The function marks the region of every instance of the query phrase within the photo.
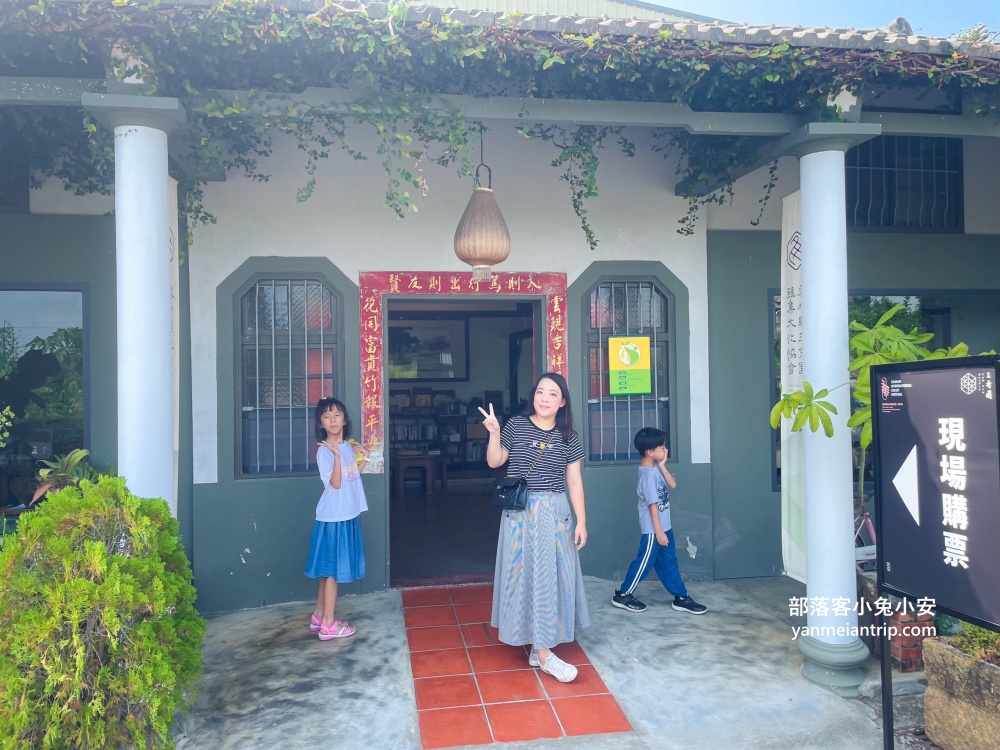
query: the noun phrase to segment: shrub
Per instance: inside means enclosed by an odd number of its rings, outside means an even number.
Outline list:
[[[22,517],[18,535],[5,537],[0,553],[0,712],[0,748],[5,750],[125,748],[168,748],[174,745],[170,732],[174,711],[191,705],[201,668],[200,646],[206,627],[195,609],[191,570],[180,542],[177,525],[164,501],[134,498],[122,479],[103,477],[95,484],[86,481],[53,494],[39,509]]]
[[[961,651],[978,659],[1000,665],[1000,634],[985,628],[962,622],[956,635],[948,636],[948,641]]]

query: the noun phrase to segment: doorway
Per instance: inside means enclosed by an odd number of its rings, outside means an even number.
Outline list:
[[[491,478],[503,475],[504,469],[491,469],[486,462],[487,435],[478,407],[491,405],[501,422],[522,410],[538,369],[540,302],[511,299],[388,299],[386,305],[387,422],[384,437],[390,495],[390,582],[393,587],[492,581],[500,511],[490,506]]]

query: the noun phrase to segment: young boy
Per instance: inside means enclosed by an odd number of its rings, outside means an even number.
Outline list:
[[[666,468],[668,450],[665,445],[667,434],[657,428],[644,427],[634,436],[634,444],[641,457],[638,472],[639,519],[642,534],[637,558],[632,562],[620,590],[616,590],[612,600],[613,606],[633,612],[643,612],[648,607],[632,595],[636,587],[653,568],[668,592],[675,596],[671,607],[675,610],[700,615],[707,611],[707,607],[696,602],[689,596],[679,572],[673,532],[670,523],[669,490],[676,488],[676,480]]]

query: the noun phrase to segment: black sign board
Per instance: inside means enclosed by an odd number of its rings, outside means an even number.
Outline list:
[[[873,439],[880,524],[877,545],[879,591],[917,599],[933,599],[937,610],[992,629],[1000,630],[1000,425],[997,390],[1000,361],[995,355],[875,366],[871,368]]]

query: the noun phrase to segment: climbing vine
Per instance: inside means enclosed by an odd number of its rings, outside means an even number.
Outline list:
[[[595,249],[598,241],[588,219],[588,212],[583,201],[598,195],[597,174],[599,163],[599,153],[609,137],[614,137],[624,154],[631,157],[635,155],[635,145],[622,135],[623,127],[594,126],[584,125],[571,130],[555,125],[547,126],[536,125],[532,126],[519,126],[518,131],[528,138],[539,138],[553,143],[560,153],[551,163],[553,167],[565,168],[559,179],[567,181],[571,189],[571,199],[574,210],[580,220],[589,248]]]
[[[135,81],[138,93],[179,98],[188,115],[177,175],[189,225],[213,221],[202,202],[202,188],[209,176],[232,170],[263,182],[270,176],[262,168],[277,132],[294,137],[302,154],[304,177],[296,198],[306,200],[314,191],[317,166],[340,149],[351,159],[376,159],[387,176],[383,204],[400,217],[416,210],[415,197],[427,192],[426,165],[437,164],[467,176],[480,127],[442,99],[443,93],[525,97],[524,136],[546,139],[559,151],[552,163],[570,187],[571,201],[591,248],[598,242],[587,218],[586,200],[596,195],[599,152],[613,140],[629,156],[636,152],[620,128],[544,126],[531,123],[531,98],[551,98],[681,103],[700,111],[784,113],[830,117],[829,98],[845,89],[856,92],[891,86],[940,89],[970,111],[996,114],[1000,105],[1000,60],[969,55],[796,47],[782,41],[760,46],[689,38],[669,27],[651,37],[535,31],[519,24],[518,17],[487,15],[466,25],[437,9],[412,10],[404,1],[367,7],[330,2],[313,12],[250,0],[233,0],[198,6],[124,0],[58,3],[47,0],[7,0],[0,9],[0,70],[28,75],[37,70],[61,77]],[[109,133],[75,108],[0,106],[0,131],[25,143],[35,173],[59,177],[76,192],[109,192],[113,175],[113,150]],[[688,190],[689,210],[678,229],[691,233],[700,206],[730,200],[733,180],[756,162],[760,139],[666,131],[657,147],[680,151],[679,177]],[[374,153],[364,153],[348,136],[357,125],[376,134]],[[771,164],[760,207],[762,213],[774,185],[775,165]],[[706,195],[699,187],[709,183],[725,186]],[[335,94],[370,92],[351,101]],[[312,88],[331,94],[327,98],[307,96]]]

